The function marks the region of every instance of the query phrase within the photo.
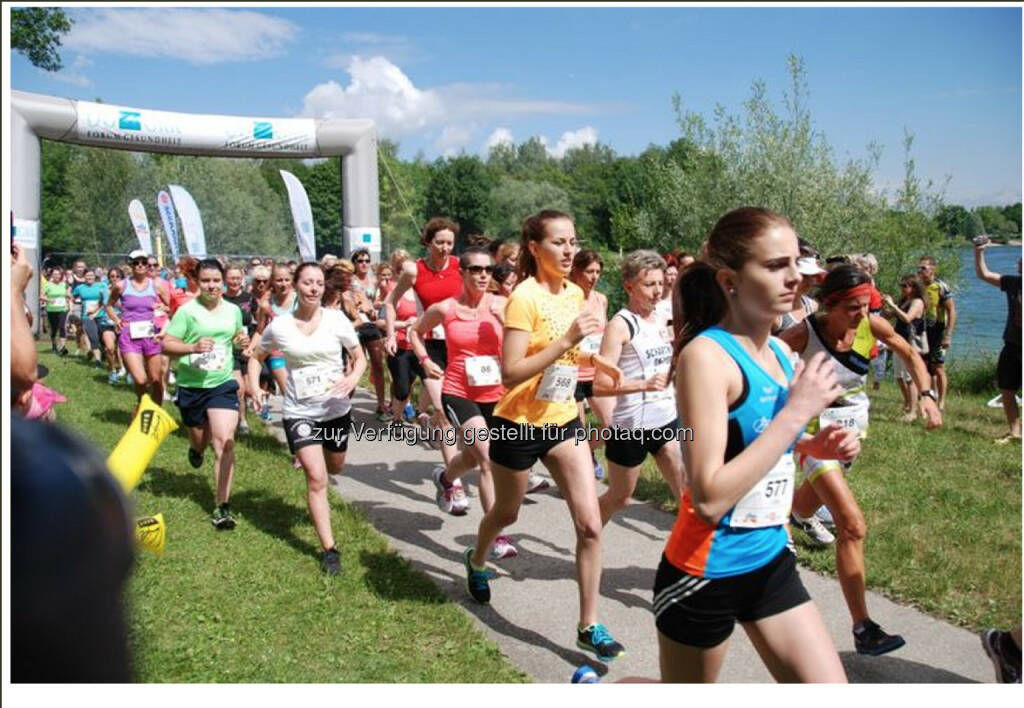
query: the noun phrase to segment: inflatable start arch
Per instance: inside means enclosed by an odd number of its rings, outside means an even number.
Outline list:
[[[243,157],[342,157],[341,179],[343,215],[342,254],[346,256],[359,245],[369,249],[375,260],[379,260],[381,247],[379,222],[377,148],[374,122],[365,119],[337,120],[258,118],[168,112],[79,101],[11,90],[11,190],[14,227],[12,238],[22,245],[36,269],[26,298],[33,312],[35,327],[39,328],[38,303],[40,259],[40,139],[136,151],[208,156]]]

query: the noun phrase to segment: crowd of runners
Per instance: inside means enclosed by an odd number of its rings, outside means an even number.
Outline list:
[[[609,662],[626,651],[601,620],[602,528],[631,497],[644,462],[650,457],[681,507],[656,573],[653,603],[663,681],[714,681],[720,670],[730,634],[739,621],[776,680],[845,682],[836,648],[795,569],[794,529],[810,544],[835,546],[837,571],[859,654],[882,655],[905,644],[872,621],[865,597],[865,518],[847,480],[869,433],[871,368],[876,389],[889,357],[904,400],[904,422],[940,428],[948,389],[944,363],[957,325],[954,298],[929,257],[900,279],[900,295],[884,295],[874,286],[878,263],[867,253],[824,258],[778,213],[751,207],[730,211],[716,223],[699,254],[634,251],[620,261],[624,305],[614,313],[598,288],[604,264],[598,252],[580,248],[570,215],[544,210],[524,220],[520,243],[461,238],[457,222],[433,217],[423,229],[421,259],[399,249],[377,264],[366,250],[306,263],[183,258],[172,271],[144,251],[132,251],[126,265],[92,269],[83,261],[45,269],[40,291],[44,327],[56,355],[79,354],[107,371],[111,386],[128,384],[160,405],[170,390],[189,437],[188,463],[200,469],[211,449],[215,482],[212,525],[227,531],[237,524],[230,505],[236,435],[248,434],[247,412],[267,418],[271,394],[282,395],[282,423],[294,464],[306,473],[308,509],[321,546],[320,568],[331,576],[342,571],[327,499],[328,475],[343,472],[352,418],[351,394],[367,372],[381,426],[417,428],[439,452],[432,479],[440,512],[459,516],[470,512],[469,481],[477,483],[481,517],[475,543],[463,551],[467,592],[479,603],[491,602],[489,562],[509,560],[519,553],[509,534],[525,495],[557,484],[573,521],[578,592],[578,646]],[[1020,440],[1020,417],[1015,395],[1021,384],[1021,277],[988,271],[981,242],[975,246],[978,277],[1006,292],[1009,309],[998,375],[1009,430],[1002,443]],[[1010,679],[1020,679],[1020,628],[984,634],[984,648]]]

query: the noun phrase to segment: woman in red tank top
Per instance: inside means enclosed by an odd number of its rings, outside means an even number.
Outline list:
[[[414,290],[424,310],[446,299],[459,296],[463,288],[458,259],[452,256],[460,225],[444,217],[434,217],[424,227],[422,241],[427,250],[427,256],[414,262],[406,261],[403,265],[396,284],[386,299],[386,328],[385,351],[393,357],[397,350],[394,309],[409,288]],[[427,377],[423,383],[435,412],[431,423],[441,430],[431,433],[442,441],[454,439],[455,431],[448,432],[451,426],[442,412],[441,394],[443,379]],[[447,350],[445,345],[443,328],[437,327],[424,338],[426,356],[443,371],[447,368]],[[468,506],[460,482],[456,481],[457,509],[464,514]],[[446,467],[455,455],[455,446],[441,444],[441,451]]]
[[[408,340],[422,362],[429,379],[442,379],[442,408],[448,420],[456,429],[466,447],[443,466],[438,466],[433,475],[439,507],[447,513],[456,513],[454,481],[475,467],[480,466],[480,498],[485,514],[494,504],[494,488],[491,474],[487,436],[494,407],[505,391],[501,381],[500,359],[503,337],[505,298],[488,292],[493,267],[490,255],[484,248],[471,247],[462,254],[459,262],[464,286],[459,297],[446,299],[429,307],[409,331]],[[440,325],[444,331],[448,362],[447,369],[442,370],[427,354],[423,336]],[[508,539],[501,537],[494,544],[492,557],[497,559],[515,556],[518,552]]]

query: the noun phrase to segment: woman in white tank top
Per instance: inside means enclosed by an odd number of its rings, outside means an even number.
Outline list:
[[[602,521],[605,525],[613,514],[627,504],[636,485],[642,464],[651,454],[676,500],[680,498],[684,472],[680,447],[675,392],[669,379],[673,348],[666,320],[655,310],[663,289],[665,262],[655,251],[639,250],[628,255],[622,263],[623,284],[629,296],[628,305],[609,320],[601,342],[600,354],[618,365],[624,375],[616,387],[610,378],[598,372],[594,384],[594,396],[617,396],[612,416],[611,436],[606,443],[606,458],[609,464],[608,490],[599,498]]]

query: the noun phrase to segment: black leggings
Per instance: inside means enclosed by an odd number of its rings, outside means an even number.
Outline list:
[[[82,329],[88,340],[90,347],[90,351],[101,350],[101,343],[99,333],[98,326],[95,320],[87,316],[82,316]]]
[[[68,311],[62,312],[46,312],[50,331],[51,343],[55,348],[58,336],[62,338],[65,336],[65,328]]]
[[[395,356],[387,356],[387,364],[392,380],[392,394],[395,399],[401,401],[405,400],[409,397],[412,385],[414,381],[414,375],[425,380],[425,374],[420,363],[412,349],[399,349]]]

